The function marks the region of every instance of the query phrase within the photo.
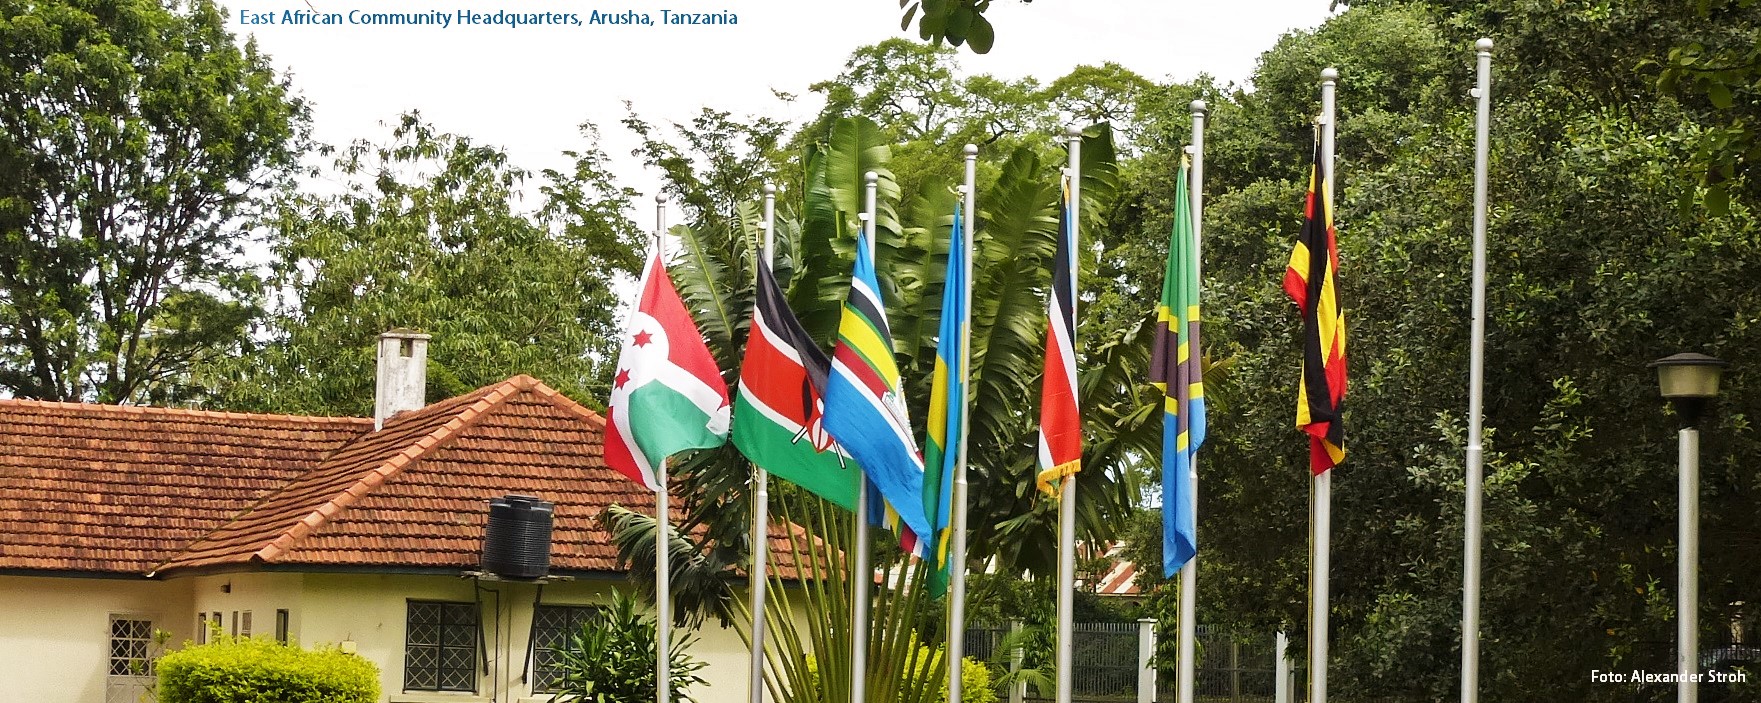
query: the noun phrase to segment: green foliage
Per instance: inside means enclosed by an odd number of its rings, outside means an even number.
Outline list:
[[[657,625],[652,615],[638,610],[637,598],[630,592],[614,591],[609,607],[584,624],[560,653],[561,676],[558,681],[557,703],[620,703],[651,700],[656,696]],[[688,688],[706,683],[697,673],[707,665],[690,657],[686,650],[692,645],[693,637],[676,631],[670,644],[669,676],[672,693],[678,701],[693,701]]]
[[[608,394],[609,359],[616,355],[613,280],[638,266],[639,234],[626,216],[631,193],[613,185],[604,155],[595,148],[570,153],[573,169],[533,174],[508,163],[504,152],[455,135],[438,133],[416,113],[404,115],[385,143],[354,142],[334,161],[334,174],[345,186],[339,195],[285,191],[264,222],[275,238],[272,284],[291,298],[271,316],[266,346],[214,367],[225,407],[273,412],[355,416],[370,413],[373,401],[373,366],[376,335],[396,327],[412,327],[433,335],[428,357],[430,401],[450,397],[525,372],[590,405]],[[522,192],[533,187],[542,199],[533,210],[515,209]],[[591,141],[595,131],[584,125],[583,134]]]
[[[995,30],[984,14],[993,0],[900,0],[900,7],[905,9],[901,22],[901,31],[908,29],[913,19],[917,18],[920,38],[939,46],[944,42],[955,46],[968,45],[975,54],[986,54],[994,46]]]
[[[41,399],[117,403],[167,403],[202,397],[187,376],[192,365],[236,353],[259,311],[260,282],[239,261],[245,237],[238,218],[255,210],[267,189],[283,182],[304,148],[308,110],[251,41],[241,44],[226,30],[224,10],[211,2],[163,3],[156,0],[6,0],[0,6],[0,121],[0,288],[0,393]]]
[[[998,698],[989,667],[972,657],[965,657],[962,668],[962,699],[974,703],[994,703]],[[942,670],[945,651],[919,645],[914,659],[915,667],[921,671],[915,675],[917,680],[927,682],[931,680],[929,674],[933,671]],[[948,683],[945,675],[939,678],[939,684],[935,686],[935,694],[924,703],[945,703],[948,698]],[[818,684],[818,667],[813,655],[808,655],[806,659],[806,669],[810,680],[816,688]]]
[[[262,639],[227,639],[213,643],[190,647],[166,655],[158,661],[158,703],[373,703],[379,700],[379,671],[365,658],[331,649],[307,650]]]

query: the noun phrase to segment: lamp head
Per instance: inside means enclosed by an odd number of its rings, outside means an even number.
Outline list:
[[[1650,367],[1657,369],[1660,390],[1663,397],[1670,400],[1683,399],[1708,399],[1717,396],[1722,372],[1728,363],[1714,357],[1697,353],[1680,353],[1649,363]]]

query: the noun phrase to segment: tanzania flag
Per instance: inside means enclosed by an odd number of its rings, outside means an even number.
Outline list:
[[[729,423],[729,405],[726,385],[715,362],[666,273],[657,253],[652,257],[645,272],[638,306],[628,321],[608,407],[604,459],[609,466],[652,490],[658,488],[657,467],[670,455],[687,449],[717,447],[726,441]]]
[[[1051,291],[1048,297],[1048,328],[1043,382],[1037,483],[1040,490],[1055,495],[1051,482],[1076,474],[1080,469],[1081,447],[1081,425],[1077,409],[1076,366],[1074,354],[1074,319],[1075,295],[1074,286],[1076,224],[1072,216],[1069,180],[1066,176],[1062,189],[1059,232],[1057,241]]]
[[[1321,474],[1344,460],[1342,412],[1346,383],[1346,350],[1344,317],[1337,290],[1338,251],[1327,189],[1328,177],[1317,144],[1305,207],[1305,218],[1299,239],[1292,252],[1282,286],[1298,306],[1303,320],[1303,358],[1297,403],[1296,426],[1309,433],[1311,442],[1311,472]]]
[[[1184,160],[1176,180],[1173,224],[1161,300],[1156,310],[1157,318],[1150,373],[1153,384],[1164,393],[1163,454],[1164,576],[1171,577],[1196,554],[1196,477],[1194,463],[1196,452],[1205,439],[1206,413],[1203,392],[1200,343],[1199,260],[1188,182],[1188,165]]]
[[[861,471],[843,456],[822,426],[823,396],[831,361],[817,346],[788,307],[767,261],[758,264],[757,298],[734,404],[733,443],[756,465],[846,509],[855,511]]]
[[[953,485],[959,457],[965,419],[966,384],[969,373],[963,352],[964,336],[970,324],[966,303],[966,258],[962,213],[958,205],[955,210],[945,277],[937,351],[928,413],[923,504],[936,536],[924,543],[932,547],[919,556],[934,567],[928,580],[931,597],[943,595],[948,587]]]
[[[851,458],[855,459],[881,498],[897,515],[911,535],[905,535],[908,549],[918,535],[932,534],[923,508],[924,464],[911,432],[883,304],[865,237],[859,236],[856,247],[857,255],[850,289],[845,303],[825,394],[824,427]]]

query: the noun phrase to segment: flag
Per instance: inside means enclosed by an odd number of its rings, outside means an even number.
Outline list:
[[[1156,309],[1157,321],[1151,364],[1152,383],[1164,393],[1163,434],[1163,460],[1164,576],[1171,577],[1196,554],[1195,454],[1205,438],[1206,420],[1201,367],[1198,253],[1189,190],[1187,164],[1184,159],[1175,184],[1174,218],[1160,303]]]
[[[916,536],[932,534],[923,508],[924,462],[912,436],[887,321],[865,235],[858,237],[853,277],[843,311],[824,398],[824,427],[851,458],[855,459],[867,479],[877,490],[871,499],[884,503],[909,532],[903,541],[907,550],[914,548]]]
[[[757,298],[734,404],[733,442],[754,464],[848,510],[855,511],[861,473],[854,463],[843,456],[823,427],[823,393],[831,363],[790,310],[767,261],[758,262]]]
[[[1283,279],[1283,288],[1298,306],[1303,322],[1303,358],[1297,399],[1296,426],[1310,435],[1310,466],[1313,474],[1321,474],[1344,460],[1342,410],[1346,384],[1345,322],[1337,291],[1338,254],[1331,203],[1327,195],[1328,176],[1317,145],[1306,199],[1304,223]]]
[[[652,490],[658,488],[657,469],[666,457],[687,449],[716,447],[726,442],[730,411],[726,385],[714,360],[661,263],[658,252],[651,259],[645,272],[638,307],[627,323],[607,413],[608,418],[604,455],[607,465]]]
[[[924,509],[934,531],[934,538],[923,543],[929,547],[919,555],[930,567],[929,588],[932,598],[945,594],[949,583],[949,549],[952,532],[949,528],[953,512],[952,497],[965,420],[966,388],[969,373],[963,353],[964,337],[970,323],[966,303],[966,254],[961,209],[956,205],[945,275],[938,344],[927,418],[925,456]]]
[[[1076,368],[1074,352],[1074,311],[1075,223],[1072,217],[1069,180],[1066,176],[1062,190],[1059,227],[1051,289],[1048,299],[1048,327],[1043,382],[1037,484],[1041,491],[1055,495],[1051,482],[1076,474],[1080,469],[1081,447],[1081,426],[1077,409]]]

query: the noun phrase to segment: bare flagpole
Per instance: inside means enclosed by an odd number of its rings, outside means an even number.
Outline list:
[[[1469,410],[1468,444],[1466,448],[1466,472],[1461,699],[1462,703],[1476,703],[1478,699],[1479,653],[1479,630],[1481,587],[1483,448],[1482,404],[1486,283],[1486,241],[1492,39],[1482,38],[1476,42],[1478,77],[1474,95],[1477,99],[1474,189]]]
[[[866,672],[869,632],[869,596],[873,578],[868,519],[869,485],[864,475],[859,483],[854,531],[855,537],[855,563],[851,574],[854,581],[851,653],[851,703],[866,703]],[[875,241],[876,203],[878,172],[869,171],[864,174],[865,188],[865,209],[861,216],[868,253],[872,266],[877,249]]]
[[[1310,677],[1310,703],[1326,703],[1327,688],[1331,495],[1332,470],[1328,470],[1312,477],[1311,526],[1311,576]],[[1323,185],[1323,217],[1332,218],[1334,183],[1337,179],[1333,169],[1336,112],[1335,93],[1339,71],[1329,66],[1321,71],[1321,158],[1327,178]]]
[[[961,381],[961,424],[952,499],[949,590],[948,661],[948,703],[963,703],[962,663],[964,658],[967,540],[968,485],[967,470],[967,440],[970,423],[970,322],[962,325],[958,376]],[[964,146],[965,170],[963,219],[964,273],[963,310],[970,319],[972,282],[976,165],[978,146],[969,143]]]
[[[1075,563],[1075,475],[1060,479],[1059,536],[1060,540],[1057,572],[1056,703],[1072,703],[1073,614]],[[1079,241],[1080,165],[1081,129],[1072,122],[1066,126],[1069,158],[1068,172],[1070,180],[1070,223],[1072,230],[1071,256],[1076,257]],[[1077,284],[1078,270],[1071,268],[1071,291],[1079,290]],[[1075,319],[1075,309],[1072,303],[1071,315]]]
[[[1180,576],[1179,617],[1179,663],[1177,683],[1177,703],[1194,703],[1196,654],[1196,613],[1198,556],[1196,552],[1182,569]],[[1202,99],[1191,102],[1192,126],[1190,188],[1189,193],[1195,258],[1198,253],[1201,239],[1203,196],[1204,138],[1207,104]],[[1190,463],[1193,509],[1196,533],[1197,499],[1197,459],[1195,455]],[[1201,351],[1195,347],[1189,352],[1197,356]],[[1188,408],[1181,408],[1180,413],[1188,413]]]
[[[753,522],[751,539],[752,563],[749,572],[749,585],[752,619],[752,636],[750,670],[750,703],[764,703],[764,645],[766,637],[766,611],[767,564],[769,555],[768,532],[768,471],[753,463]],[[773,262],[775,185],[767,183],[762,187],[764,192],[762,261],[769,265]]]
[[[670,608],[669,517],[666,458],[658,463],[656,497],[657,502],[656,557],[656,613],[657,641],[656,672],[657,676],[656,695],[657,703],[670,703]],[[665,222],[667,196],[663,193],[656,196],[656,257],[662,257],[664,250]]]

